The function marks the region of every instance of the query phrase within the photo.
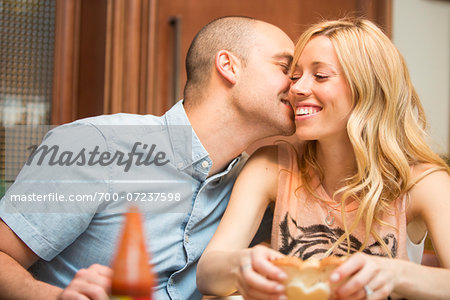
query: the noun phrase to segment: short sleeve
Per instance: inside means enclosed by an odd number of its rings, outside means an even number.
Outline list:
[[[102,200],[94,196],[108,191],[108,187],[110,167],[92,163],[91,158],[96,159],[100,153],[109,151],[104,136],[94,125],[79,123],[72,123],[55,128],[46,135],[33,156],[31,155],[14,182],[0,201],[0,217],[31,250],[44,260],[51,260],[75,240],[87,227],[101,205]]]

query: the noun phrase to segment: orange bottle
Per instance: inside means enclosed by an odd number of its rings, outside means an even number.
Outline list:
[[[112,299],[117,300],[129,300],[133,299],[144,300],[152,300],[152,289],[154,285],[154,278],[149,261],[149,255],[146,249],[141,213],[136,207],[131,207],[125,215],[125,220],[121,237],[115,258],[112,264],[113,273],[112,280]]]

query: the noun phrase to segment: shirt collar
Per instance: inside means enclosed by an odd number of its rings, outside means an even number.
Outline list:
[[[169,111],[166,112],[165,117],[168,126],[169,138],[172,145],[174,156],[174,162],[178,169],[181,170],[191,166],[197,162],[209,156],[208,153],[201,143],[198,137],[194,131],[185,111],[183,104],[183,100],[179,100]]]

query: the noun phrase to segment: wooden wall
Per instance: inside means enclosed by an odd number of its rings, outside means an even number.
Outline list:
[[[186,52],[193,37],[203,25],[218,17],[228,15],[246,15],[272,23],[280,27],[295,41],[305,27],[322,19],[337,18],[352,15],[365,16],[373,20],[383,27],[390,36],[391,29],[391,0],[343,0],[337,1],[317,0],[172,0],[65,0],[57,2],[55,58],[55,73],[52,109],[52,124],[59,124],[85,117],[106,113],[124,112],[161,115],[176,101],[181,99],[185,78],[184,63]]]

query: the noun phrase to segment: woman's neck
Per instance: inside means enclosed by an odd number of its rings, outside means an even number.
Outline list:
[[[349,140],[345,142],[335,143],[331,144],[318,141],[316,150],[317,152],[317,160],[323,172],[323,178],[322,183],[323,187],[329,196],[332,197],[336,191],[344,186],[344,180],[356,173],[357,167],[354,152],[351,144]],[[335,198],[338,202],[340,199]]]

